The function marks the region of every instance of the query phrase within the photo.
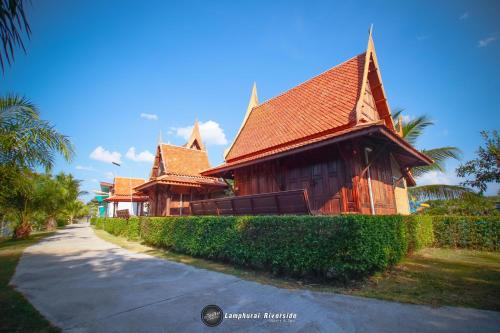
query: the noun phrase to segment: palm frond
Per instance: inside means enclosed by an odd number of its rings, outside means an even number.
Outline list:
[[[428,116],[424,115],[412,119],[407,122],[403,122],[403,138],[411,144],[414,145],[418,137],[422,135],[423,131],[429,126],[433,125],[434,123]]]
[[[0,37],[3,49],[0,49],[0,67],[4,72],[5,62],[10,65],[14,59],[14,51],[15,47],[20,47],[25,53],[26,51],[23,40],[23,34],[25,33],[28,38],[31,34],[31,30],[26,17],[22,0],[0,0]]]
[[[40,119],[38,110],[33,103],[23,97],[12,95],[8,95],[4,97],[0,97],[0,163],[27,167],[41,166],[50,169],[54,163],[55,153],[60,153],[67,161],[71,160],[74,154],[74,148],[68,137],[60,133],[48,122]]]
[[[450,159],[461,160],[462,152],[459,148],[451,146],[447,146],[428,150],[423,150],[421,151],[435,162],[431,165],[427,166],[421,166],[412,168],[412,173],[415,177],[419,177],[428,172],[432,171],[436,171],[445,172],[445,162]]]
[[[460,198],[466,193],[472,192],[471,190],[465,187],[454,185],[450,185],[436,184],[434,185],[428,185],[412,187],[408,188],[408,192],[411,198],[411,199],[419,201],[432,200],[444,200]]]

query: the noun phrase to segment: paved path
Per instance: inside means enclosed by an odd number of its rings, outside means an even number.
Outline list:
[[[70,226],[26,250],[11,283],[28,298],[33,305],[53,323],[69,332],[275,332],[500,332],[500,312],[448,307],[435,308],[397,303],[333,294],[304,291],[293,291],[242,280],[233,276],[158,259],[150,256],[131,252],[104,241],[95,236],[90,226]],[[245,312],[295,312],[298,318],[292,322],[274,322],[267,320],[224,320],[220,326],[212,328],[205,326],[200,319],[200,310],[207,304],[218,304],[226,313]]]

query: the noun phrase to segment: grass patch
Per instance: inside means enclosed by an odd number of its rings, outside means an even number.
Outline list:
[[[25,298],[22,294],[16,291],[8,285],[11,278],[15,271],[18,262],[25,248],[37,242],[41,239],[53,233],[37,233],[30,236],[30,238],[23,240],[2,239],[0,243],[0,332],[60,332],[60,330],[49,323]]]
[[[354,281],[344,284],[337,284],[330,282],[301,280],[276,276],[270,273],[194,257],[148,246],[134,241],[129,241],[122,237],[114,236],[102,230],[93,229],[97,236],[116,245],[135,252],[148,254],[156,257],[187,264],[197,267],[233,275],[244,279],[288,289],[305,289],[324,292],[332,292],[409,303],[437,306],[450,305],[492,310],[500,310],[500,253],[468,250],[432,248],[422,250],[405,259],[399,264],[385,273],[378,274],[361,281]]]
[[[500,253],[469,250],[434,248],[429,248],[420,251],[412,256],[405,259],[398,265],[388,272],[371,277],[362,287],[356,289],[352,293],[357,295],[418,304],[429,304],[435,306],[449,305],[494,310],[500,310]]]

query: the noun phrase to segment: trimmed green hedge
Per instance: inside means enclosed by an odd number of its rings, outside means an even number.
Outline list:
[[[500,216],[432,216],[433,222],[435,241],[434,245],[440,247],[451,247],[475,249],[481,250],[496,251],[500,251]]]
[[[355,278],[379,271],[399,261],[406,254],[407,244],[404,219],[400,216],[370,216],[350,215],[325,217],[315,216],[256,216],[234,217],[172,217],[143,219],[141,223],[141,237],[148,244],[172,249],[176,251],[196,256],[231,262],[236,264],[264,269],[276,273],[298,276],[311,275],[330,278]]]
[[[406,235],[408,242],[408,252],[411,253],[419,250],[426,247],[432,246],[434,242],[433,222],[433,218],[430,216],[416,215],[404,216],[406,224]]]
[[[134,240],[141,239],[148,244],[173,250],[182,253],[266,270],[279,274],[298,276],[315,276],[324,278],[347,279],[362,277],[384,269],[396,263],[406,254],[430,246],[462,247],[495,251],[499,251],[500,233],[499,217],[470,217],[414,215],[410,216],[388,216],[342,215],[340,216],[255,216],[229,217],[199,216],[135,218],[127,220],[116,218],[95,218],[90,221],[96,228],[103,229],[112,234]]]
[[[130,240],[138,240],[140,237],[140,219],[136,217],[132,217],[128,220],[120,218],[98,218],[92,217],[90,223],[98,229],[102,229],[111,234],[118,236],[125,237]]]

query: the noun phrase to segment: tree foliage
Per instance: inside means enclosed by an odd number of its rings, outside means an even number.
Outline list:
[[[459,148],[451,146],[429,149],[425,149],[420,151],[432,159],[434,163],[428,166],[420,166],[412,168],[412,174],[416,177],[420,177],[432,171],[436,171],[445,172],[445,162],[450,159],[460,160],[462,153]],[[409,193],[412,198],[416,200],[439,199],[446,199],[457,198],[470,191],[470,190],[462,186],[439,184],[432,185],[409,187]],[[425,129],[435,124],[428,116],[424,115],[411,119],[404,119],[402,116],[404,109],[396,109],[393,113],[393,117],[396,128],[401,128],[403,138],[412,145],[416,144],[418,138],[423,134]]]
[[[0,36],[3,48],[0,48],[0,66],[3,72],[4,71],[6,63],[10,65],[14,61],[15,49],[16,47],[20,47],[25,52],[25,48],[23,40],[23,35],[25,34],[29,37],[31,33],[30,27],[26,17],[24,5],[22,0],[0,0]]]
[[[496,197],[486,197],[470,192],[457,199],[443,200],[431,200],[426,203],[430,206],[422,210],[418,213],[428,215],[446,215],[469,216],[489,216],[500,215],[500,213],[496,208],[496,202],[500,198]]]
[[[73,203],[81,193],[80,188],[80,183],[71,176],[62,174],[54,178],[48,174],[39,174],[34,171],[37,167],[41,167],[48,171],[53,167],[56,154],[61,154],[68,162],[74,156],[74,149],[68,137],[60,133],[48,122],[40,118],[39,113],[35,105],[25,98],[15,95],[7,95],[0,98],[0,216],[2,220],[7,217],[16,225],[16,236],[23,237],[29,234],[34,223],[46,225],[50,220],[54,226],[55,221],[69,203]]]
[[[477,188],[482,194],[487,188],[487,183],[493,182],[500,183],[500,138],[497,131],[493,130],[491,134],[487,131],[482,131],[481,134],[485,142],[485,146],[480,146],[476,153],[478,157],[459,166],[456,171],[458,176],[463,178],[469,176],[473,176],[473,179],[464,181],[461,185]]]
[[[7,95],[0,98],[0,164],[9,166],[15,168],[33,168],[39,166],[49,169],[53,166],[56,152],[60,154],[67,160],[71,160],[74,154],[74,149],[68,137],[60,133],[47,121],[40,119],[39,113],[35,105],[25,98],[17,95]]]

